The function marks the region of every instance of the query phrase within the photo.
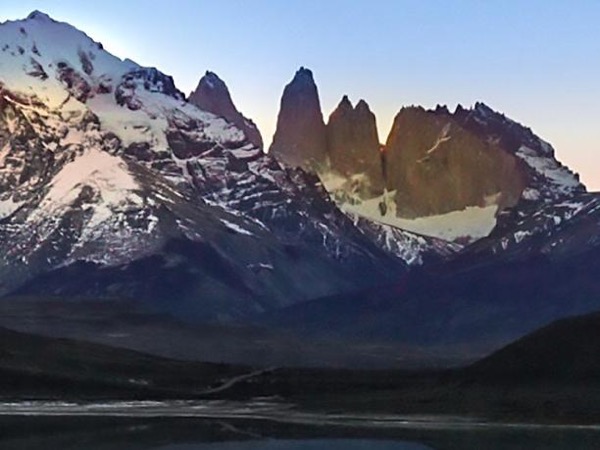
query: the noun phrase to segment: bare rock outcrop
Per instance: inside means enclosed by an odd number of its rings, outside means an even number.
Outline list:
[[[235,106],[231,97],[229,90],[224,82],[213,72],[207,71],[200,81],[196,89],[189,97],[188,101],[203,110],[214,114],[225,119],[244,132],[247,139],[255,146],[261,149],[263,148],[263,141],[260,132],[254,122],[242,115]]]
[[[401,110],[396,117],[385,147],[388,170],[387,189],[396,192],[395,199],[399,216],[411,218],[440,214],[463,209],[469,206],[484,206],[494,202],[501,209],[516,205],[529,181],[521,160],[512,154],[496,141],[483,138],[462,126],[452,115],[444,111],[428,111],[419,107],[408,107]]]
[[[322,114],[317,87],[314,81],[312,71],[302,67],[296,73],[292,81],[285,87],[282,98],[277,123],[277,128],[269,152],[281,162],[292,167],[298,167],[310,170],[316,170],[327,162],[327,134]]]
[[[360,100],[354,108],[347,96],[344,96],[337,107],[330,116],[327,126],[328,152],[331,168],[340,174],[347,177],[358,174],[364,174],[369,178],[371,186],[376,191],[381,191],[384,185],[382,171],[382,167],[380,155],[380,147],[375,115],[371,111],[368,105],[364,100]]]

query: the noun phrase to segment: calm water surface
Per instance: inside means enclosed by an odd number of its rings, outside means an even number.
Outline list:
[[[391,428],[382,429],[354,427],[304,426],[249,420],[160,419],[144,420],[131,419],[49,418],[35,418],[31,417],[9,418],[0,418],[0,449],[7,450],[260,450],[459,450],[600,450],[600,431],[588,429],[473,428],[465,427],[438,429],[429,429],[425,427],[395,429]]]
[[[432,417],[422,418],[377,417],[370,420],[355,416],[306,416],[282,406],[265,403],[243,404],[204,403],[200,404],[106,404],[77,408],[78,414],[71,414],[73,406],[64,404],[29,405],[0,404],[0,450],[281,450],[559,450],[600,450],[600,427],[573,427],[511,426],[485,423],[457,418]]]

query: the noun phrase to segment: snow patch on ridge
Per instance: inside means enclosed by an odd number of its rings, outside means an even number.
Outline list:
[[[82,203],[81,208],[85,210],[90,209],[93,213],[86,226],[93,228],[110,218],[115,211],[127,209],[131,206],[143,206],[143,200],[135,191],[140,188],[128,170],[126,164],[122,159],[95,149],[90,149],[70,163],[64,166],[54,179],[48,192],[40,204],[37,214],[51,215],[61,208],[71,205],[81,197],[82,192],[85,187],[91,188],[98,199],[92,203]]]
[[[126,147],[134,143],[146,142],[155,148],[165,150],[169,147],[165,136],[165,132],[168,126],[167,119],[163,116],[159,117],[155,116],[151,117],[146,111],[142,110],[133,111],[125,107],[122,107],[116,104],[111,96],[98,96],[87,101],[87,105],[98,117],[100,121],[102,130],[114,133],[121,141],[122,145]]]
[[[496,204],[483,207],[478,207],[474,206],[465,208],[464,210],[454,211],[444,214],[418,218],[414,219],[408,219],[396,218],[396,226],[414,232],[447,240],[452,241],[462,238],[472,241],[488,236],[496,225],[496,215],[498,207]]]
[[[239,234],[247,235],[249,236],[253,236],[253,233],[245,229],[234,223],[224,219],[220,219],[221,222],[229,229]]]
[[[0,220],[10,216],[15,212],[22,206],[24,202],[15,202],[12,197],[4,200],[0,200]]]
[[[409,265],[421,265],[423,262],[422,254],[432,249],[424,237],[404,231],[392,226],[381,224],[351,213],[347,213],[354,223],[364,234],[373,239],[385,250],[390,253],[399,257]]]
[[[359,204],[340,204],[342,210],[368,218],[387,225],[424,235],[451,241],[459,239],[475,240],[488,236],[496,224],[496,215],[498,207],[495,203],[482,207],[472,206],[464,209],[443,214],[409,219],[396,216],[395,202],[385,200],[385,195],[365,201]],[[382,201],[386,203],[388,209],[385,215],[381,214],[380,205]],[[396,192],[392,191],[386,195],[393,197]]]
[[[516,153],[518,157],[527,163],[534,171],[543,176],[558,189],[560,193],[566,194],[571,193],[580,187],[580,183],[570,170],[561,165],[555,160],[546,156],[541,156],[534,150],[526,146],[521,146]]]
[[[396,203],[394,199],[396,191],[385,192],[383,195],[366,200],[362,200],[359,196],[347,191],[348,184],[365,182],[360,177],[364,175],[355,175],[352,180],[332,172],[321,174],[321,180],[326,189],[342,211],[351,217],[357,216],[365,218],[379,224],[394,227],[414,233],[450,241],[461,240],[472,241],[488,236],[496,225],[496,215],[498,210],[497,196],[491,196],[486,199],[486,205],[482,207],[472,206],[464,209],[443,214],[410,219],[398,217]],[[423,243],[417,243],[420,248]],[[384,206],[385,213],[381,213]],[[390,234],[388,241],[392,239]]]

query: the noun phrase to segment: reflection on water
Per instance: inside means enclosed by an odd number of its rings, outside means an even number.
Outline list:
[[[116,417],[2,417],[0,421],[0,449],[6,450],[255,450],[446,450],[597,450],[600,446],[600,431],[594,428],[520,427],[485,427],[429,428],[425,427],[381,428],[353,426],[330,426],[288,424],[276,421],[239,419],[136,418]]]

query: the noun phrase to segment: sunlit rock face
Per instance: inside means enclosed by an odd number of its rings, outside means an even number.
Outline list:
[[[466,129],[449,114],[432,112],[417,107],[403,108],[396,117],[386,144],[386,155],[388,167],[387,187],[391,191],[396,191],[395,199],[397,214],[402,217],[410,218],[442,214],[471,207],[484,207],[494,203],[501,209],[516,205],[527,184],[527,174],[520,160],[502,147],[496,140],[483,138]]]
[[[503,147],[497,138],[485,132],[478,133],[464,125],[464,118],[458,119],[444,108],[431,112],[419,107],[404,108],[397,115],[385,146],[380,149],[374,131],[375,119],[364,102],[355,108],[345,98],[332,115],[328,124],[330,165],[319,173],[326,187],[341,208],[348,214],[365,217],[383,224],[430,236],[454,241],[469,242],[487,235],[495,227],[497,213],[518,203],[529,182],[528,170],[516,154]]]
[[[554,202],[565,196],[586,191],[577,176],[555,159],[553,148],[527,128],[494,111],[483,103],[477,103],[472,109],[457,108],[454,113],[441,106],[432,111],[417,107],[403,108],[396,116],[384,147],[379,144],[375,116],[362,99],[354,108],[348,97],[344,97],[330,116],[327,125],[323,125],[317,90],[311,72],[302,67],[284,91],[277,130],[271,152],[278,160],[288,165],[299,166],[317,173],[330,195],[344,212],[354,218],[366,218],[377,223],[433,237],[464,243],[486,237],[498,224],[498,217],[511,210],[523,211]]]
[[[563,196],[586,191],[579,181],[579,177],[555,159],[553,148],[527,128],[494,111],[482,103],[477,103],[471,110],[460,107],[452,114],[444,106],[431,111],[413,107],[403,109],[396,117],[386,144],[386,152],[389,173],[388,186],[390,190],[396,190],[396,202],[399,214],[406,217],[438,214],[473,206],[483,207],[492,204],[496,204],[499,211],[527,202],[551,203]]]
[[[276,131],[269,152],[276,158],[288,166],[314,170],[325,164],[327,159],[327,134],[322,114],[318,91],[311,71],[301,67],[296,73],[293,79],[285,88],[282,96]]]
[[[330,116],[327,124],[328,152],[331,170],[335,171],[345,177],[362,174],[368,178],[370,191],[374,194],[381,194],[384,186],[379,140],[375,116],[371,111],[368,105],[364,100],[360,100],[354,108],[347,96],[344,96],[339,104]]]
[[[384,149],[385,194],[378,199],[363,197],[341,205],[345,209],[397,227],[450,240],[468,242],[487,236],[500,222],[499,217],[506,217],[505,211],[514,211],[515,217],[523,216],[533,209],[553,203],[563,198],[586,191],[576,175],[555,159],[553,148],[527,128],[494,111],[482,103],[477,103],[471,110],[458,107],[453,114],[444,106],[429,111],[419,107],[403,108],[396,117]]]
[[[213,72],[207,71],[200,81],[196,89],[189,97],[188,101],[203,110],[214,114],[225,119],[243,131],[248,141],[258,148],[263,148],[263,142],[261,134],[255,124],[249,119],[243,116],[236,108],[231,97],[229,90],[224,82]]]

